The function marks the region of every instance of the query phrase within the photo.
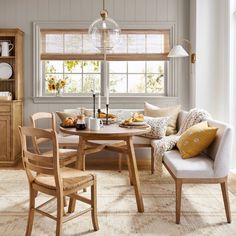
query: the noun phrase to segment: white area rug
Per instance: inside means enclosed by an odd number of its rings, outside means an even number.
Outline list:
[[[220,188],[220,185],[184,185],[183,189],[181,222],[180,226],[175,224],[175,188],[172,180],[168,173],[164,172],[163,176],[159,182],[155,175],[150,175],[150,171],[140,171],[141,185],[144,199],[145,213],[137,213],[136,203],[133,188],[129,185],[128,176],[126,171],[119,173],[115,171],[93,171],[97,174],[98,180],[98,217],[100,230],[96,232],[93,231],[90,214],[88,213],[69,222],[63,225],[64,235],[99,235],[103,236],[124,235],[227,235],[236,235],[236,197],[230,192],[232,216],[232,223],[227,225]],[[0,236],[20,236],[25,234],[28,210],[28,184],[24,170],[0,170]],[[32,235],[39,236],[55,235],[55,221],[36,213],[34,222]],[[39,203],[48,196],[40,194],[38,198]],[[79,210],[82,206],[77,203]]]

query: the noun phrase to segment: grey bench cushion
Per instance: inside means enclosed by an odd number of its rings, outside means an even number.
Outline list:
[[[178,178],[210,178],[214,177],[214,170],[213,168],[214,164],[213,160],[204,154],[200,154],[199,156],[193,158],[187,159],[182,159],[178,150],[170,150],[172,151],[167,151],[164,155],[164,161],[173,174]]]

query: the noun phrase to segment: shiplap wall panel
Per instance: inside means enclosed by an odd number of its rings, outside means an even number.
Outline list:
[[[38,0],[37,3],[37,16],[38,20],[48,20],[50,19],[50,15],[54,14],[54,12],[50,12],[49,9],[49,0],[40,0],[40,1]],[[56,11],[55,14],[57,14]]]
[[[69,0],[70,2],[70,14],[69,12],[71,20],[74,21],[72,20],[77,20],[78,18],[78,13],[79,9],[82,10],[80,6],[80,1],[76,0]]]
[[[125,8],[124,10],[125,14],[124,21],[128,21],[126,22],[133,21],[133,23],[136,19],[136,1],[134,0],[128,0],[130,1],[125,1]]]
[[[146,21],[156,21],[157,17],[157,11],[156,13],[157,5],[157,0],[150,0],[146,1],[146,7],[145,12],[146,10]]]
[[[70,10],[71,2],[70,0],[64,1],[66,0],[60,0],[60,5],[59,3],[60,7],[60,14],[61,18],[65,19],[66,20],[71,20],[69,14],[70,16]]]
[[[166,0],[162,1],[164,0],[157,0],[156,8],[157,10],[156,9],[157,13],[157,17],[156,20],[159,21],[168,21],[168,1]],[[179,0],[175,0],[177,1]]]
[[[135,12],[136,20],[139,21],[146,21],[146,4],[143,4],[143,0],[136,0],[135,8]]]
[[[120,0],[118,1],[114,0],[114,19],[118,21],[121,20],[119,21],[124,21],[125,17],[125,9],[126,3],[125,5],[126,0]]]
[[[178,5],[182,4],[181,3],[181,0],[179,3],[179,0],[168,0],[168,21],[177,21],[178,13],[179,12],[174,9],[178,9]]]
[[[113,16],[114,16],[114,2],[117,0],[107,0],[105,3],[105,7],[108,11],[108,13],[110,17]],[[103,1],[99,1],[97,2],[101,2]],[[99,5],[102,6],[102,4]],[[99,9],[98,12],[100,11]]]
[[[30,114],[40,111],[51,111],[62,110],[65,108],[75,108],[81,106],[81,104],[34,104],[32,100],[33,88],[33,21],[79,21],[90,22],[99,18],[99,14],[102,7],[102,0],[16,0],[0,0],[0,28],[13,28],[18,27],[25,32],[25,45],[24,49],[25,53],[24,70],[25,77],[24,86],[24,95],[25,99],[24,108],[24,118],[25,124],[28,124]],[[114,18],[121,25],[135,25],[136,22],[149,25],[149,22],[172,22],[176,24],[177,30],[177,37],[184,37],[188,38],[189,4],[189,0],[106,0],[106,6],[110,17]],[[189,78],[186,59],[185,60],[179,60],[179,67],[176,80],[179,86],[179,94],[180,102],[186,110],[188,107],[188,94]],[[129,108],[129,104],[117,104],[113,106],[120,107]],[[143,104],[132,104],[132,108],[141,108]],[[164,105],[171,105],[167,100]]]
[[[61,18],[60,3],[59,5],[60,1],[61,0],[48,0],[48,18],[50,21],[54,21]]]

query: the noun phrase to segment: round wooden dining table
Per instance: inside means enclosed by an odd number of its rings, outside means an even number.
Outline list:
[[[104,125],[101,129],[97,131],[87,130],[78,130],[75,128],[66,128],[60,127],[60,131],[67,134],[74,135],[79,135],[78,156],[76,166],[78,169],[85,170],[85,155],[105,150],[114,151],[120,153],[127,154],[127,159],[129,174],[130,181],[134,188],[138,212],[144,212],[144,207],[140,184],[133,142],[133,136],[137,135],[141,135],[150,132],[151,129],[150,126],[143,127],[127,128],[121,127],[117,124],[113,124],[109,125]],[[73,213],[75,206],[75,201],[70,202],[69,211]],[[111,140],[116,141],[111,143]]]

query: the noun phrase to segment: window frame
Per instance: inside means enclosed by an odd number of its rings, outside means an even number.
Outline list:
[[[34,102],[38,103],[42,102],[47,101],[47,97],[49,97],[48,101],[50,102],[51,96],[45,97],[42,93],[42,85],[41,81],[42,71],[40,60],[40,30],[45,28],[50,29],[80,29],[87,28],[91,22],[34,22],[33,25],[33,37],[34,35],[33,44],[34,51],[33,59],[34,57],[33,64],[34,81],[33,86],[33,98]],[[165,81],[165,95],[162,96],[154,94],[141,94],[133,93],[124,95],[124,93],[120,94],[116,93],[110,94],[110,99],[115,101],[117,97],[123,96],[125,102],[125,98],[127,97],[130,99],[126,102],[130,104],[132,98],[137,101],[139,97],[141,101],[145,97],[152,97],[154,98],[163,97],[168,100],[168,98],[172,99],[173,97],[177,97],[177,90],[178,86],[177,75],[177,68],[176,63],[172,60],[168,60],[165,73],[169,79]],[[175,44],[176,40],[176,28],[175,23],[171,22],[164,22],[156,24],[157,23],[147,24],[138,22],[138,25],[132,24],[121,24],[121,28],[125,30],[129,29],[132,30],[138,29],[153,30],[163,30],[161,29],[169,30],[170,34],[170,47]],[[73,102],[77,103],[79,99],[83,103],[91,95],[86,94],[77,96],[75,95],[70,96],[66,95],[67,98],[62,102],[64,103]],[[106,81],[101,84],[102,95],[106,95],[104,93]],[[103,63],[101,63],[101,73],[103,73]],[[62,101],[64,97],[60,98],[55,98],[56,100],[58,99]]]

